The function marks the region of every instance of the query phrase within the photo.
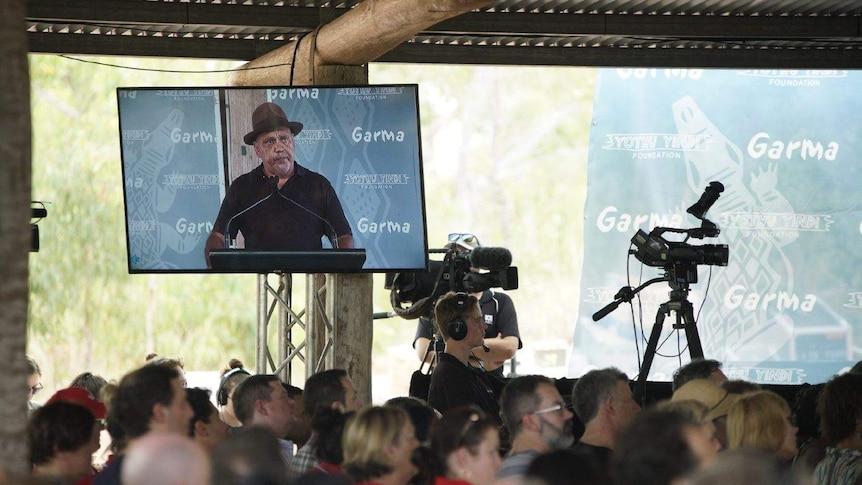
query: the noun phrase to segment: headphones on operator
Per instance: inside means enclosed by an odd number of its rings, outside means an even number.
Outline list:
[[[455,294],[455,304],[459,316],[447,323],[447,335],[454,340],[460,341],[466,337],[468,330],[467,322],[462,317],[471,296],[467,293],[460,292]]]
[[[222,377],[217,391],[216,398],[217,403],[221,406],[226,406],[229,395],[228,397],[228,391],[224,388],[229,378],[234,375],[239,374],[244,374],[251,376],[251,372],[241,367],[236,367],[226,372]]]

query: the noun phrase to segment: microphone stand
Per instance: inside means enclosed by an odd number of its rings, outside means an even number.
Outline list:
[[[333,249],[339,249],[338,244],[338,238],[337,233],[331,223],[322,217],[291,198],[286,196],[277,188],[275,192],[282,198],[293,204],[297,207],[312,215],[323,222],[331,232],[330,239]]]
[[[272,191],[270,194],[243,210],[232,216],[227,222],[225,226],[225,232],[224,236],[225,240],[225,249],[232,249],[231,238],[229,228],[230,225],[236,218],[252,209],[270,198],[275,194]]]
[[[661,334],[665,318],[673,311],[676,318],[673,328],[677,330],[681,329],[685,331],[688,346],[691,359],[702,358],[703,352],[699,335],[694,318],[693,307],[688,299],[689,289],[689,283],[685,281],[680,282],[674,281],[669,272],[665,276],[651,279],[636,288],[626,287],[621,288],[615,296],[615,300],[591,316],[595,322],[613,311],[623,302],[629,303],[636,294],[651,284],[667,280],[671,288],[668,301],[659,305],[654,323],[639,371],[636,385],[633,394],[642,406],[646,404],[646,384],[648,375],[657,350],[658,341]]]

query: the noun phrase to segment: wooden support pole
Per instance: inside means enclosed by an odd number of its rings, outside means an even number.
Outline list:
[[[492,3],[492,0],[366,0],[345,14],[318,28],[299,39],[247,63],[244,70],[234,73],[229,83],[236,86],[311,85],[356,85],[368,83],[367,64],[434,24]],[[371,353],[373,337],[372,276],[365,274],[328,274],[323,283],[322,275],[309,275],[307,279],[307,339],[309,356],[323,356],[327,333],[332,340],[331,354],[322,364],[323,368],[346,368],[364,402],[371,403]],[[318,311],[317,290],[325,284],[325,316]],[[317,363],[310,359],[306,363],[309,372],[313,372]],[[326,328],[325,318],[333,327]],[[277,67],[260,69],[267,66]]]
[[[4,67],[0,72],[0,98],[3,108],[0,112],[0,221],[0,299],[4,307],[0,316],[0,361],[4,369],[4,377],[0,383],[0,482],[4,482],[4,476],[20,478],[22,483],[31,472],[27,458],[26,421],[27,397],[26,384],[27,368],[25,357],[28,310],[29,251],[31,246],[30,214],[31,210],[31,126],[30,99],[25,18],[26,12],[24,0],[8,0],[0,3],[0,43]]]

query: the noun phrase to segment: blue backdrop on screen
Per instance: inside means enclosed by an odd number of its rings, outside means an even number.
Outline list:
[[[726,188],[706,216],[721,228],[720,237],[688,241],[691,245],[728,244],[730,253],[728,267],[698,265],[699,280],[689,288],[705,357],[723,361],[728,376],[760,382],[789,384],[823,381],[862,357],[862,271],[858,270],[862,249],[862,209],[858,195],[862,163],[862,139],[855,120],[862,108],[862,72],[834,71],[608,69],[599,71],[590,139],[581,311],[575,333],[569,375],[577,376],[591,368],[615,365],[635,377],[638,371],[631,310],[626,304],[597,323],[590,316],[612,300],[621,286],[635,286],[662,273],[662,268],[647,267],[626,253],[638,228],[648,232],[656,226],[687,229],[701,224],[686,212],[712,180],[721,182]],[[674,355],[683,352],[683,362],[689,361],[685,335],[670,330],[676,315],[667,318],[649,380],[667,380],[680,361]],[[652,329],[658,305],[669,299],[667,282],[649,286],[634,303],[640,353]],[[667,240],[680,240],[666,233]]]
[[[124,175],[126,182],[126,209],[130,272],[167,271],[194,272],[205,271],[204,244],[216,218],[225,190],[234,178],[260,164],[251,147],[243,146],[242,136],[251,130],[251,119],[237,120],[231,128],[230,105],[244,104],[248,112],[263,100],[280,104],[290,120],[302,121],[304,128],[296,138],[296,162],[325,176],[335,189],[352,230],[355,246],[367,250],[363,270],[376,271],[425,268],[427,257],[417,85],[388,85],[384,86],[271,88],[226,88],[191,90],[119,88],[118,93]]]
[[[215,217],[208,215],[214,206],[216,213],[224,193],[224,173],[219,93],[212,89],[167,89],[163,90],[118,90],[128,246],[128,262],[130,271],[141,270],[163,271],[206,268],[202,249]]]

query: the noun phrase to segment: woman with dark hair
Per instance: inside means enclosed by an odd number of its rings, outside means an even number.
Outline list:
[[[816,466],[815,475],[818,485],[838,485],[862,483],[862,375],[848,373],[833,378],[822,388],[818,409],[822,434],[830,445],[827,449],[825,458]]]
[[[340,474],[343,460],[343,448],[342,441],[347,421],[356,413],[352,411],[343,413],[337,409],[329,408],[318,411],[314,416],[311,425],[313,431],[317,436],[315,454],[319,461],[308,473],[316,474],[320,473],[327,474]]]
[[[416,397],[406,396],[392,398],[385,402],[385,406],[398,407],[404,409],[408,414],[413,424],[416,438],[420,444],[414,452],[413,461],[419,471],[410,481],[410,485],[429,485],[433,483],[435,473],[432,454],[429,443],[429,435],[431,427],[440,417],[440,413],[425,401]]]
[[[405,410],[408,414],[414,427],[416,436],[420,443],[427,444],[429,434],[431,426],[439,419],[440,413],[438,412],[424,400],[410,396],[400,396],[389,399],[385,404],[387,406],[397,407]]]
[[[435,485],[488,485],[495,482],[502,461],[499,451],[500,443],[499,432],[495,421],[486,416],[479,408],[470,406],[454,407],[445,413],[432,427],[430,437],[432,450],[439,474],[435,479]]]
[[[227,424],[232,427],[240,427],[241,423],[235,413],[233,399],[233,393],[237,386],[251,375],[251,372],[244,368],[242,361],[235,359],[230,359],[227,369],[222,370],[220,383],[216,393],[216,401],[219,407],[220,413],[220,418]]]
[[[383,406],[371,406],[359,410],[347,423],[342,442],[344,458],[341,470],[357,484],[406,485],[418,470],[412,461],[412,454],[419,444],[409,417],[403,409]]]
[[[820,421],[816,410],[823,384],[805,384],[796,392],[791,409],[791,413],[798,428],[797,437],[798,450],[793,462],[793,468],[807,473],[812,473],[817,464],[825,457],[827,444],[820,434]]]
[[[187,382],[185,377],[184,362],[182,358],[173,358],[162,356],[156,353],[149,353],[145,359],[145,365],[160,365],[175,369],[179,373],[183,387],[187,387]]]
[[[94,397],[98,399],[100,396],[101,389],[107,384],[107,380],[103,377],[89,372],[83,372],[74,378],[69,386],[70,387],[77,387],[86,389]]]

